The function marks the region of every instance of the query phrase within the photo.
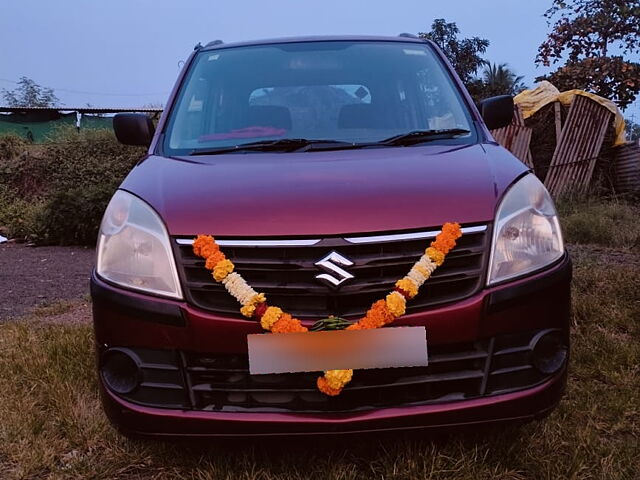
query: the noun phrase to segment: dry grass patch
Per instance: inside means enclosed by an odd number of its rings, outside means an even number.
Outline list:
[[[30,313],[29,320],[36,322],[52,323],[65,325],[76,324],[90,324],[92,316],[90,299],[84,297],[83,299],[70,301],[68,300],[63,300],[42,305],[35,307]]]
[[[614,199],[606,201],[597,199],[571,202],[558,202],[558,208],[562,222],[562,226],[566,241],[576,244],[597,244],[601,246],[627,249],[636,247],[640,249],[640,206],[635,202]]]

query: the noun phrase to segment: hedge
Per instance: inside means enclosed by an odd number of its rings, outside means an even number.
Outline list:
[[[8,237],[48,245],[95,245],[97,232],[102,215],[111,196],[125,176],[144,154],[144,148],[124,146],[118,143],[112,131],[103,129],[77,131],[72,127],[58,129],[47,142],[35,145],[11,134],[0,136],[0,233]]]

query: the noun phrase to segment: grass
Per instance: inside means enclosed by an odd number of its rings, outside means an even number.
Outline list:
[[[563,223],[563,228],[566,239],[571,243],[580,244],[595,244],[607,247],[624,248],[640,247],[640,208],[632,203],[616,199],[605,200],[597,199],[593,200],[586,199],[579,201],[560,202],[558,207]]]
[[[545,420],[514,429],[487,431],[480,434],[453,434],[439,440],[396,435],[329,442],[307,441],[294,443],[266,440],[261,442],[180,444],[125,439],[113,430],[100,410],[93,362],[92,335],[90,326],[43,323],[42,317],[75,308],[64,302],[17,322],[0,324],[0,478],[86,478],[295,479],[536,479],[617,479],[632,480],[640,478],[640,273],[640,255],[627,233],[637,227],[638,208],[625,204],[621,213],[616,205],[590,204],[565,217],[564,226],[574,260],[572,362],[567,394],[557,409]],[[582,219],[606,214],[615,233],[615,241],[590,230]]]

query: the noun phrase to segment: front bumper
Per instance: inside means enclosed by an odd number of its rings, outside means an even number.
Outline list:
[[[492,389],[490,385],[491,363],[501,370],[492,350],[482,358],[485,377],[478,379],[483,389],[467,398],[446,395],[417,402],[384,403],[384,407],[352,409],[309,409],[305,407],[301,411],[266,408],[241,408],[217,407],[212,399],[204,411],[201,399],[194,396],[187,364],[178,365],[176,374],[182,378],[185,398],[184,403],[173,401],[159,407],[161,395],[135,396],[115,393],[107,387],[101,374],[101,390],[104,407],[111,421],[121,429],[133,434],[191,436],[236,436],[328,434],[405,429],[434,428],[531,419],[548,413],[560,399],[566,382],[566,365],[553,375],[529,377],[525,383],[514,371],[522,366],[506,366],[513,370],[500,385]],[[566,255],[559,263],[547,270],[527,278],[485,290],[463,301],[403,317],[400,325],[426,325],[429,348],[447,350],[451,344],[497,345],[511,338],[520,338],[528,332],[555,330],[568,342],[571,265]],[[188,355],[246,355],[246,334],[261,332],[258,324],[246,321],[219,317],[194,309],[183,303],[141,295],[110,286],[93,275],[91,285],[99,366],[105,352],[114,347],[153,352],[175,352],[176,358]],[[527,363],[531,353],[521,349],[518,361]],[[513,388],[504,388],[509,378],[514,378]],[[433,383],[432,375],[423,379]]]

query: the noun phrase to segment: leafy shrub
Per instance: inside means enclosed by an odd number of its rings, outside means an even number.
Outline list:
[[[43,206],[38,217],[37,226],[40,230],[38,239],[42,243],[53,243],[63,245],[90,245],[95,243],[98,232],[99,224],[107,204],[116,189],[118,184],[92,185],[88,187],[62,191],[58,191],[49,198]]]
[[[11,133],[9,134],[5,134],[0,136],[0,159],[11,158],[16,156],[22,151],[24,147],[27,143],[23,138],[15,134]]]
[[[100,220],[110,198],[119,184],[144,153],[144,149],[125,146],[118,143],[111,130],[85,130],[78,132],[72,127],[63,127],[56,131],[45,144],[30,144],[13,135],[0,136],[0,226],[11,238],[23,238],[43,244],[94,244]]]

